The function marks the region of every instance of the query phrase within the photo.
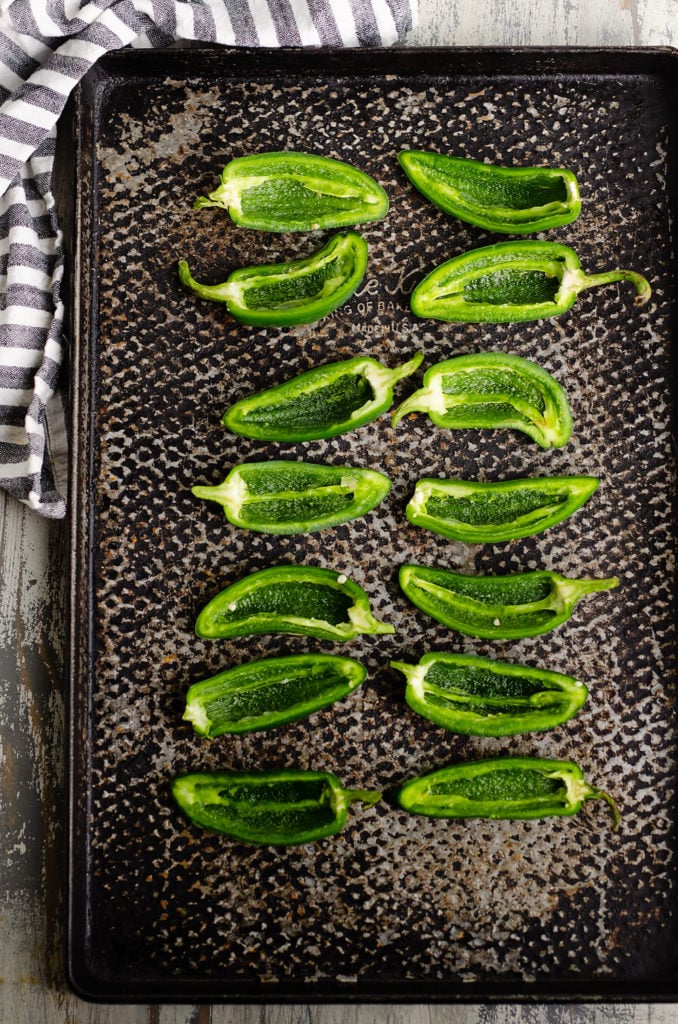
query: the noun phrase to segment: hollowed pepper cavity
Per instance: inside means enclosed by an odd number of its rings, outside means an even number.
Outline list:
[[[618,828],[620,817],[615,802],[609,794],[587,783],[580,767],[571,762],[524,757],[501,757],[448,766],[405,783],[397,793],[397,801],[403,809],[411,813],[440,818],[533,819],[551,816],[570,816],[576,814],[588,799],[604,799],[613,813],[614,829]]]
[[[622,281],[629,281],[636,289],[635,304],[640,307],[649,301],[652,289],[645,277],[633,271],[618,269],[590,275],[583,271],[577,254],[570,247],[555,242],[532,240],[499,243],[467,252],[451,259],[430,272],[414,289],[409,303],[416,316],[455,322],[519,322],[552,317],[568,311],[574,304],[580,292],[586,289]]]
[[[306,231],[346,226],[383,219],[390,205],[386,192],[373,178],[349,163],[323,156],[290,151],[255,154],[233,159],[223,169],[219,186],[205,197],[198,197],[193,208],[219,207],[227,210],[232,220],[242,227],[273,232]]]
[[[550,671],[465,654],[433,652],[424,655],[416,665],[392,660],[391,666],[404,674],[406,679],[405,699],[414,712],[440,726],[458,734],[487,736],[507,736],[521,733],[551,729],[573,717],[585,703],[588,693],[587,686],[572,677]]]
[[[394,384],[414,373],[423,360],[423,353],[418,353],[410,360],[392,371],[373,358],[361,356],[314,368],[291,379],[233,404],[223,415],[222,422],[231,432],[252,438],[282,442],[292,442],[329,438],[357,428],[375,419],[392,405]]]
[[[498,576],[470,576],[446,570],[408,564],[400,567],[399,578],[402,591],[416,607],[448,627],[466,635],[490,639],[514,639],[538,635],[554,629],[570,617],[577,602],[588,594],[612,589],[618,585],[618,578],[572,580],[547,570],[541,570]]]
[[[358,801],[371,806],[381,798],[381,792],[344,789],[336,777],[328,772],[294,769],[283,769],[252,772],[201,772],[176,776],[171,783],[172,793],[180,810],[195,825],[252,845],[288,846],[313,842],[341,831],[346,823],[350,805]]]
[[[272,460],[267,462],[243,463],[233,468],[221,484],[213,486],[196,485],[191,489],[194,496],[220,503],[227,519],[235,526],[269,534],[298,534],[312,532],[335,526],[366,514],[384,499],[390,489],[390,479],[378,471],[355,467],[345,467],[287,460]]]
[[[251,574],[222,590],[201,611],[196,621],[195,632],[199,637],[213,639],[263,634],[295,634],[336,641],[349,641],[360,635],[394,634],[394,627],[379,621],[372,613],[368,596],[362,588],[344,574],[323,568],[291,565],[267,568]]]
[[[467,543],[497,543],[533,535],[563,521],[584,504],[597,488],[599,481],[593,477],[572,476],[484,482],[422,478],[417,482],[412,496],[406,507],[406,516],[411,523],[451,539]]]
[[[367,674],[363,666],[353,659],[329,654],[302,654],[289,656],[265,658],[232,668],[194,684],[188,689],[183,719],[190,722],[198,735],[213,739],[223,734],[239,734],[268,729],[299,720],[345,697],[362,684]]]
[[[185,260],[179,260],[178,270],[181,283],[202,298],[224,303],[230,315],[240,323],[252,326],[291,326],[315,323],[347,301],[363,279],[367,265],[368,251],[366,241],[354,231],[341,235],[335,235],[318,251],[308,257],[281,263],[241,268],[233,271],[224,283],[212,285],[201,284],[193,278]]]
[[[456,357],[433,365],[425,373],[422,387],[416,391],[397,408],[392,419],[394,426],[410,412],[425,412],[436,426],[452,429],[473,428],[506,428],[522,431],[543,448],[560,447],[566,444],[572,434],[572,419],[567,398],[560,384],[545,370],[530,360],[500,352],[486,352]]]
[[[494,232],[518,234],[542,231],[573,222],[580,213],[581,203],[577,179],[570,170],[542,167],[504,167],[469,159],[431,152],[413,150],[401,152],[398,157],[400,164],[410,180],[423,195],[445,212],[461,220]]]

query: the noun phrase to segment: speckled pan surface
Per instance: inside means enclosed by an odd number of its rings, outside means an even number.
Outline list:
[[[674,59],[671,54],[394,51],[368,54],[208,54],[192,50],[107,59],[80,92],[75,121],[79,144],[74,361],[72,655],[72,778],[69,951],[71,980],[85,994],[108,998],[305,999],[660,998],[675,993],[676,943],[675,826],[676,716],[672,406],[675,265],[670,233],[676,195]],[[575,247],[587,271],[626,266],[647,274],[655,290],[649,306],[635,310],[630,287],[614,286],[583,294],[571,314],[537,324],[469,326],[416,321],[408,310],[408,293],[428,269],[452,255],[497,239],[438,212],[407,183],[396,162],[398,149],[435,148],[497,163],[562,165],[578,173],[584,203],[580,220],[548,235]],[[333,770],[347,786],[390,790],[406,779],[449,762],[502,753],[573,759],[620,803],[622,826],[615,835],[604,805],[591,803],[577,818],[524,822],[449,822],[410,817],[385,802],[352,812],[345,832],[314,846],[253,849],[189,827],[171,803],[167,780],[186,770],[293,766]],[[576,427],[568,446],[548,453],[516,433],[446,432],[413,415],[392,431],[388,417],[341,438],[283,447],[227,435],[218,420],[229,402],[315,365],[364,352],[393,365],[423,349],[425,365],[469,351],[507,351],[536,360],[567,388]],[[192,211],[192,199],[214,187],[228,158],[266,149],[298,149],[345,159],[378,178],[392,200],[387,220],[360,228],[371,249],[367,277],[352,300],[315,327],[273,330],[238,327],[222,308],[180,290],[175,272],[182,256],[200,280],[220,281],[236,266],[306,254],[328,237],[246,232],[219,210]],[[498,740],[455,737],[409,712],[389,660],[415,660],[429,649],[473,652],[574,674],[590,685],[590,701],[577,718],[552,732]],[[513,642],[474,641],[448,631],[412,608],[397,588],[397,567],[406,560],[482,574],[545,567],[573,576],[620,576],[620,589],[583,600],[569,623],[540,638]],[[348,574],[368,591],[378,616],[394,624],[397,634],[337,645],[282,635],[213,643],[193,635],[196,613],[218,590],[253,570],[284,563],[320,564]],[[237,531],[215,506],[191,497],[191,484],[219,482],[237,461],[282,457],[371,466],[391,475],[392,493],[372,514],[329,532],[287,538]],[[202,742],[181,719],[187,685],[252,657],[327,649],[361,659],[370,671],[364,687],[339,704],[276,732]],[[486,478],[566,473],[599,475],[600,489],[570,520],[534,538],[488,547],[458,545],[408,524],[403,509],[418,476]],[[397,386],[397,401],[417,385],[422,374]]]

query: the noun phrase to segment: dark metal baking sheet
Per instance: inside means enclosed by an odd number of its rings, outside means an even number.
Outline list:
[[[676,55],[670,51],[401,50],[348,52],[186,50],[108,56],[79,88],[71,119],[76,155],[72,322],[71,776],[68,953],[70,981],[85,997],[113,1000],[299,1000],[670,999],[677,995],[675,839],[676,723],[673,389],[675,331]],[[388,417],[344,437],[286,448],[288,457],[372,465],[392,476],[392,494],[375,512],[333,531],[286,539],[238,531],[189,492],[193,482],[216,482],[238,460],[279,455],[283,449],[226,435],[218,418],[231,400],[319,363],[365,351],[393,365],[420,348],[432,362],[475,350],[508,351],[537,360],[563,383],[570,397],[576,430],[566,448],[546,453],[517,434],[437,431],[421,416],[391,428]],[[448,325],[414,320],[407,296],[427,267],[494,237],[442,215],[411,188],[398,169],[396,153],[406,147],[439,149],[499,163],[564,165],[578,173],[583,197],[582,217],[550,235],[575,247],[586,270],[628,265],[652,279],[653,300],[639,311],[626,285],[585,293],[571,313],[550,321],[517,325]],[[184,769],[299,765],[334,770],[347,785],[391,789],[406,778],[451,761],[504,752],[571,758],[619,801],[623,825],[615,835],[602,805],[590,805],[577,818],[527,822],[447,822],[408,817],[385,802],[352,816],[344,834],[312,846],[258,850],[189,828],[171,804],[167,780]],[[217,304],[201,302],[177,287],[176,260],[187,257],[197,278],[217,281],[235,266],[307,253],[325,236],[276,236],[237,229],[221,210],[192,211],[193,197],[213,187],[229,157],[269,149],[302,149],[346,159],[374,175],[390,193],[389,218],[361,229],[370,247],[369,274],[351,301],[317,326],[282,330],[239,328]],[[205,675],[255,656],[337,647],[302,638],[266,637],[220,644],[197,640],[192,629],[197,610],[225,584],[266,565],[293,562],[330,566],[350,574],[370,593],[377,613],[397,626],[395,637],[364,638],[341,650],[365,661],[370,676],[360,692],[309,720],[268,734],[201,742],[181,719],[184,689]],[[578,676],[591,686],[589,705],[575,720],[552,732],[500,740],[455,737],[409,713],[389,659],[414,659],[429,648],[471,651],[544,666]],[[571,575],[619,575],[619,590],[589,599],[553,634],[513,643],[473,641],[447,631],[410,608],[396,586],[396,568],[404,560],[481,572],[546,567]],[[403,509],[415,479],[424,474],[491,479],[562,472],[598,474],[600,491],[573,519],[537,537],[489,547],[456,545],[407,525]]]

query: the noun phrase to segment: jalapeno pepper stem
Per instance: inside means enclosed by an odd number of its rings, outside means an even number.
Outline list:
[[[360,802],[367,804],[368,806],[376,804],[382,798],[382,793],[378,791],[358,790],[343,790],[339,798],[339,802],[344,806],[348,807],[351,803]]]
[[[346,789],[339,786],[333,786],[325,793],[332,811],[337,819],[344,819],[351,804],[356,802],[360,802],[370,806],[375,804],[381,799],[383,794],[379,791],[375,791]]]
[[[394,368],[390,368],[368,361],[362,371],[363,375],[373,390],[376,403],[380,403],[385,395],[391,395],[395,384],[416,372],[424,358],[424,352],[417,352],[410,360]]]
[[[612,283],[627,281],[633,284],[637,293],[634,299],[634,305],[639,306],[645,305],[650,299],[652,292],[651,286],[646,278],[635,271],[620,269],[600,273],[588,274],[579,269],[567,268],[564,273],[559,293],[559,298],[564,298],[576,295],[589,288],[596,287]]]
[[[391,420],[392,428],[395,428],[400,421],[411,412],[445,411],[443,392],[437,380],[433,384],[417,390],[400,404],[393,414]]]
[[[610,590],[619,586],[619,577],[610,577],[608,578],[593,579],[563,580],[558,584],[558,588],[567,601],[574,597],[576,601],[581,597],[588,594]]]
[[[197,197],[193,204],[193,209],[198,210],[210,207],[217,207],[227,209],[232,208],[240,212],[241,206],[241,195],[244,187],[252,187],[257,184],[260,179],[253,178],[246,182],[239,183],[227,181],[222,174],[221,183],[211,192],[204,196]]]
[[[603,790],[591,787],[588,796],[594,799],[601,799],[607,804],[611,811],[613,819],[613,831],[617,831],[621,823],[621,815],[616,803],[610,794]]]
[[[395,627],[389,624],[380,621],[371,613],[371,608],[355,604],[347,610],[347,615],[351,626],[359,632],[364,632],[375,635],[390,635],[395,633]]]
[[[191,492],[195,497],[212,501],[226,503],[230,502],[233,508],[239,512],[243,503],[250,495],[245,481],[238,475],[232,475],[221,483],[216,485],[195,485],[191,488]]]
[[[582,585],[582,592],[589,593],[604,591],[616,588],[619,584],[618,576],[606,578],[581,581]]]
[[[552,773],[552,777],[562,779],[566,787],[569,800],[573,806],[580,806],[590,799],[602,799],[610,807],[613,817],[613,830],[615,831],[619,828],[621,817],[614,799],[605,791],[588,783],[580,775],[579,777],[557,772]]]
[[[178,264],[178,273],[181,283],[201,298],[224,302],[236,299],[240,296],[241,288],[228,282],[211,285],[205,285],[195,280],[191,274],[187,261],[181,259]]]
[[[424,352],[417,352],[410,360],[392,369],[385,368],[382,370],[369,366],[364,374],[373,386],[378,382],[391,386],[403,379],[412,375],[420,366],[424,358]]]

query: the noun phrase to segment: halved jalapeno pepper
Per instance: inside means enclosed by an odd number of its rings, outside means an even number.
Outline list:
[[[451,539],[467,543],[498,543],[535,534],[563,521],[584,504],[600,484],[596,477],[560,477],[520,479],[491,482],[422,478],[416,483],[414,492],[406,507],[406,516],[411,523]]]
[[[404,674],[406,679],[405,699],[410,707],[419,715],[455,733],[485,736],[507,736],[532,731],[548,730],[572,718],[586,702],[588,688],[573,677],[551,671],[460,653],[431,652],[424,655],[416,665],[392,660],[391,666]]]
[[[542,167],[504,167],[465,158],[432,152],[411,150],[400,152],[398,159],[407,176],[420,192],[439,208],[461,220],[494,232],[518,234],[542,231],[573,222],[580,213],[581,203],[576,176],[567,169]]]
[[[222,423],[234,433],[257,439],[290,442],[329,438],[357,428],[375,419],[392,405],[394,384],[416,371],[423,359],[423,353],[417,353],[411,360],[392,370],[370,357],[360,356],[314,368],[291,379],[233,404],[222,416]]]
[[[554,377],[536,363],[518,356],[497,352],[484,352],[453,358],[433,365],[425,373],[422,387],[416,391],[397,408],[392,418],[393,426],[411,412],[424,411],[435,425],[450,429],[475,428],[504,428],[518,430],[526,434],[543,448],[560,447],[566,444],[572,434],[572,419],[566,394]]]
[[[251,326],[292,326],[314,323],[330,313],[350,298],[364,277],[367,265],[367,243],[355,231],[341,235],[335,235],[318,251],[308,257],[281,263],[241,268],[232,272],[224,283],[212,285],[201,284],[194,279],[185,260],[178,262],[181,283],[202,298],[224,303],[230,315],[239,322]]]
[[[461,254],[436,268],[415,287],[410,300],[411,309],[418,317],[454,322],[519,322],[552,317],[568,311],[584,289],[627,280],[636,288],[635,304],[640,307],[650,300],[651,288],[646,278],[634,271],[619,269],[590,275],[583,271],[577,253],[561,243],[533,240],[498,243]]]
[[[261,634],[293,634],[338,641],[349,641],[360,635],[393,634],[394,627],[379,621],[372,613],[368,596],[362,588],[344,574],[323,568],[291,565],[272,567],[255,572],[222,590],[201,611],[196,621],[195,632],[200,637],[210,639],[227,638]]]
[[[374,470],[283,460],[273,460],[266,462],[244,463],[233,468],[221,484],[214,486],[195,485],[192,489],[193,495],[221,504],[227,518],[233,525],[259,532],[275,534],[296,534],[313,532],[335,526],[366,514],[385,498],[391,487],[388,476]]]
[[[381,798],[381,792],[344,789],[333,773],[298,769],[247,771],[199,772],[176,776],[171,783],[171,790],[180,810],[195,825],[249,844],[283,846],[309,843],[337,833],[345,826],[350,805],[356,802],[373,805]]]
[[[267,729],[297,721],[345,697],[362,684],[367,674],[366,669],[354,659],[328,654],[301,654],[288,656],[265,658],[234,667],[192,685],[187,692],[183,719],[190,722],[198,735],[213,739],[223,734],[238,734]]]
[[[386,192],[373,178],[357,168],[340,160],[308,153],[285,151],[254,154],[233,159],[223,169],[219,185],[205,197],[198,197],[193,208],[219,207],[227,210],[232,220],[242,227],[274,232],[307,231],[346,226],[383,219],[390,205]]]
[[[554,629],[570,617],[577,602],[586,595],[612,589],[620,583],[616,577],[601,579],[568,579],[553,571],[541,570],[498,576],[471,576],[440,569],[405,564],[399,571],[400,584],[404,593],[415,606],[441,623],[463,634],[488,639],[514,639],[538,635]]]
[[[588,799],[604,799],[613,813],[614,828],[618,828],[620,817],[615,802],[609,794],[587,783],[580,767],[572,762],[525,757],[499,757],[449,766],[405,783],[397,793],[397,801],[403,809],[411,813],[440,818],[476,818],[517,820],[542,818],[549,816],[570,816],[576,814]]]

